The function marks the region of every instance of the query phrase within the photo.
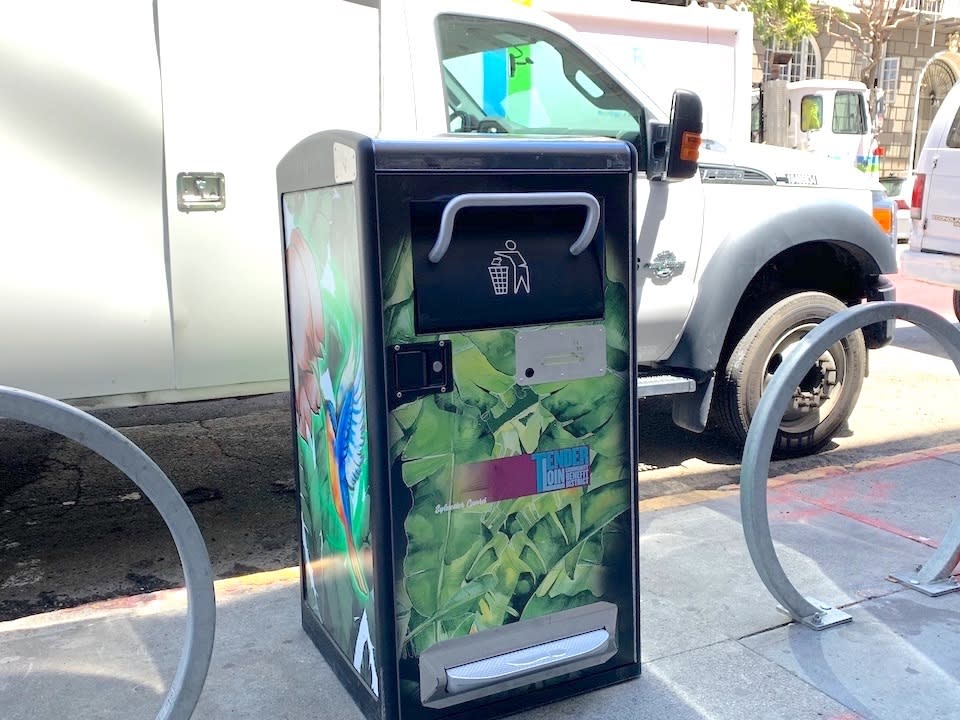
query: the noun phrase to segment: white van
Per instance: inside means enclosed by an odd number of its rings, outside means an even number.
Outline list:
[[[924,281],[952,287],[954,309],[960,320],[960,85],[956,85],[944,99],[932,123],[918,161],[911,202],[912,225],[908,249],[901,255],[901,272]]]

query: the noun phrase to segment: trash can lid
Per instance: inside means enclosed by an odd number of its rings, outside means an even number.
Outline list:
[[[627,142],[610,138],[592,138],[559,136],[505,135],[492,134],[446,135],[421,139],[374,139],[375,168],[378,172],[435,170],[464,172],[492,170],[508,170],[545,171],[554,170],[604,172],[630,172],[634,167],[634,150]]]

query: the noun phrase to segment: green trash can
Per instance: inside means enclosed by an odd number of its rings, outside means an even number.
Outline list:
[[[634,196],[635,150],[622,141],[463,137],[388,141],[334,130],[310,136],[289,151],[278,166],[279,205],[283,237],[302,556],[302,621],[306,630],[364,713],[371,718],[428,719],[503,715],[634,677],[640,672],[637,557]]]

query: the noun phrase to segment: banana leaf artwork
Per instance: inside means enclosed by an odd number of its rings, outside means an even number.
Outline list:
[[[374,693],[378,691],[373,634],[373,611],[370,536],[368,439],[362,340],[360,288],[355,199],[352,185],[285,194],[283,199],[287,282],[300,482],[301,528],[305,570],[307,603]]]
[[[515,329],[443,334],[453,344],[454,391],[423,397],[395,408],[389,420],[390,456],[410,496],[410,508],[402,519],[406,543],[402,567],[395,570],[399,657],[416,657],[437,642],[606,599],[623,582],[622,563],[631,543],[629,513],[631,473],[629,451],[629,352],[627,288],[607,271],[605,320],[608,371],[599,378],[519,386],[515,379]],[[533,489],[523,496],[501,499],[468,489],[490,487],[484,474],[492,463],[559,457],[566,453],[582,466],[588,484],[545,492]],[[385,249],[382,262],[386,341],[391,344],[434,339],[415,335],[411,248],[408,237]]]

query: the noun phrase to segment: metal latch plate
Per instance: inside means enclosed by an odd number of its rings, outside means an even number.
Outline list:
[[[178,209],[182,212],[209,211],[217,211],[225,209],[225,181],[223,173],[209,172],[182,172],[177,175],[177,199]]]

